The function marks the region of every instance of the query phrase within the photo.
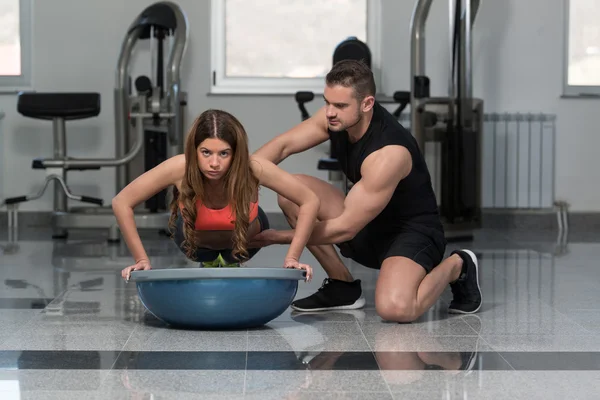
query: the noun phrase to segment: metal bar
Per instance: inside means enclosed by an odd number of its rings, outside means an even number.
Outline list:
[[[543,206],[542,194],[543,190],[543,153],[544,153],[543,149],[544,123],[544,119],[542,114],[540,114],[540,136],[539,167],[539,183],[538,187],[539,195],[539,207]]]
[[[54,158],[58,160],[65,160],[67,152],[66,145],[66,131],[65,120],[62,118],[53,118],[54,154]],[[55,184],[54,187],[54,212],[65,212],[67,209],[67,199],[59,186]],[[66,170],[64,168],[60,173],[61,179],[66,179]]]
[[[453,55],[454,43],[454,35],[455,23],[454,10],[456,6],[456,1],[462,1],[460,0],[449,0],[449,14],[448,12],[449,20],[449,33],[448,37],[449,43],[449,75],[448,88],[449,100],[453,99],[456,95],[455,81],[453,72],[454,70],[454,59]]]
[[[149,40],[150,44],[151,64],[152,88],[156,88],[158,80],[157,60],[156,48],[157,46],[155,35],[155,29],[154,25],[150,25],[150,36]]]
[[[496,124],[497,119],[495,118],[494,117],[493,130],[493,206],[496,207],[496,183],[497,161],[496,152],[497,138],[497,122]]]
[[[43,165],[47,168],[62,168],[75,169],[79,167],[110,167],[121,166],[131,161],[139,152],[143,146],[143,118],[137,117],[136,126],[137,133],[134,146],[128,153],[121,158],[117,159],[56,159],[49,159],[43,160]]]
[[[130,107],[129,90],[129,66],[134,47],[138,39],[140,29],[134,20],[127,31],[128,33],[122,44],[117,65],[115,88],[114,92],[115,122],[115,158],[119,159],[125,155],[127,150],[129,139],[129,125],[128,114]],[[115,171],[115,194],[120,192],[127,185],[128,167],[126,164],[118,165]]]
[[[509,171],[508,164],[508,156],[509,136],[508,127],[509,119],[508,114],[505,114],[505,136],[504,169],[504,207],[507,208],[508,206],[508,175]]]
[[[516,129],[517,147],[516,173],[516,185],[515,183],[516,188],[515,197],[516,199],[515,208],[519,208],[519,179],[520,171],[519,167],[520,163],[520,126],[521,116],[518,112],[516,119],[517,123],[516,124],[517,128]]]
[[[165,113],[150,113],[146,112],[146,113],[137,112],[133,112],[128,115],[133,118],[141,117],[142,118],[152,118],[156,116],[160,118],[172,118],[176,117],[176,114],[171,112]]]
[[[176,114],[169,136],[171,147],[168,156],[172,157],[182,149],[185,138],[184,128],[185,124],[183,110],[181,106],[181,79],[180,75],[182,59],[186,51],[189,34],[189,25],[187,17],[180,6],[174,2],[164,2],[171,7],[175,14],[176,18],[177,28],[175,34],[174,44],[169,55],[168,65],[166,71],[166,80],[169,84],[168,93],[169,110]]]
[[[531,208],[531,170],[532,148],[532,141],[531,137],[532,133],[532,123],[533,117],[530,113],[529,115],[528,134],[528,150],[529,154],[528,161],[528,200],[527,204],[528,208]]]
[[[418,114],[416,111],[420,104],[420,100],[415,97],[415,77],[425,75],[425,26],[432,0],[418,0],[415,5],[411,19],[411,69],[410,73],[411,101],[411,129],[421,151],[424,152],[424,146],[425,140],[424,133],[418,123]]]
[[[461,91],[463,95],[462,103],[463,105],[461,119],[463,121],[461,125],[464,126],[472,123],[470,116],[472,112],[472,51],[472,18],[475,18],[472,14],[472,4],[471,0],[464,0],[465,14],[461,22],[461,32],[464,33],[464,42],[460,52],[463,58],[461,71],[464,75],[461,81],[463,87]],[[469,121],[465,120],[468,115],[469,117]]]
[[[542,299],[542,284],[543,276],[542,269],[543,268],[538,268],[538,298],[541,299]],[[541,257],[541,254],[538,256]],[[554,257],[553,255],[552,257]],[[541,265],[539,266],[541,267]]]
[[[552,128],[552,161],[551,184],[551,206],[556,200],[555,188],[556,160],[556,125],[555,120],[553,117]]]

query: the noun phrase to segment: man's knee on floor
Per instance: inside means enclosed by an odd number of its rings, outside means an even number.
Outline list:
[[[399,322],[412,322],[418,318],[416,300],[411,300],[404,297],[394,297],[390,296],[376,302],[376,310],[379,316],[386,321]]]

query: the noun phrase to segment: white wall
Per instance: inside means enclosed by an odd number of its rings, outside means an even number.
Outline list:
[[[594,184],[598,174],[593,167],[600,141],[594,121],[599,104],[597,100],[561,99],[564,38],[562,0],[483,1],[474,31],[474,93],[485,100],[485,112],[540,112],[557,114],[557,197],[571,203],[573,211],[600,211],[600,185]],[[98,118],[68,123],[68,153],[74,157],[105,157],[114,155],[113,102],[114,69],[125,30],[150,0],[90,1],[53,0],[34,3],[34,89],[38,91],[99,91],[102,96],[102,113]],[[207,96],[210,76],[210,24],[209,1],[179,0],[191,23],[190,41],[183,72],[184,88],[189,92],[188,121],[208,107],[224,108],[238,116],[250,134],[252,150],[299,122],[299,113],[292,97],[267,97]],[[4,132],[3,144],[4,182],[0,192],[7,196],[19,195],[37,190],[44,177],[43,171],[31,170],[31,161],[34,157],[51,155],[51,124],[21,117],[16,111],[16,95],[2,95],[0,106],[7,114],[1,125]],[[409,88],[409,23],[414,1],[383,0],[382,36],[383,82],[379,90],[386,93]],[[446,92],[448,71],[448,18],[446,0],[435,0],[427,26],[427,73],[432,81],[432,94],[442,95]],[[69,182],[73,191],[101,197],[108,203],[114,194],[113,170],[109,168],[100,171],[70,172]],[[316,170],[317,161],[323,154],[323,149],[317,149],[285,161],[281,166],[291,172],[312,174],[325,179],[325,173]],[[51,210],[51,191],[42,199],[22,206],[22,210]],[[279,211],[273,194],[265,189],[261,203],[266,211]],[[149,70],[149,61],[139,59],[133,72],[138,74]],[[314,111],[318,101],[309,110]]]

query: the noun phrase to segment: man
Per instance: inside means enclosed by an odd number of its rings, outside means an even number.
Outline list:
[[[270,141],[254,153],[277,164],[291,155],[304,151],[328,140],[335,149],[342,170],[353,185],[347,196],[330,184],[311,176],[295,175],[311,188],[322,199],[317,221],[307,247],[329,275],[319,290],[311,296],[294,302],[291,307],[299,311],[319,311],[337,309],[356,309],[364,306],[360,281],[354,279],[332,246],[336,243],[342,255],[370,268],[380,269],[375,296],[376,310],[383,320],[409,322],[418,318],[436,302],[449,283],[454,296],[449,308],[451,313],[473,313],[478,311],[482,302],[478,276],[478,262],[474,253],[468,250],[455,251],[443,261],[446,241],[428,168],[414,138],[385,108],[375,101],[376,90],[371,70],[362,62],[349,60],[338,62],[327,75],[324,93],[325,105],[309,119]],[[269,230],[260,234],[252,245],[288,244],[294,232]],[[279,196],[278,202],[292,229],[298,217],[298,206]]]

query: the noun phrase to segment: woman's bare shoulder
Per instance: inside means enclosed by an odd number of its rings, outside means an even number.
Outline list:
[[[167,159],[164,163],[168,165],[173,184],[175,184],[179,190],[181,182],[185,175],[186,165],[186,159],[184,154],[179,154]]]

